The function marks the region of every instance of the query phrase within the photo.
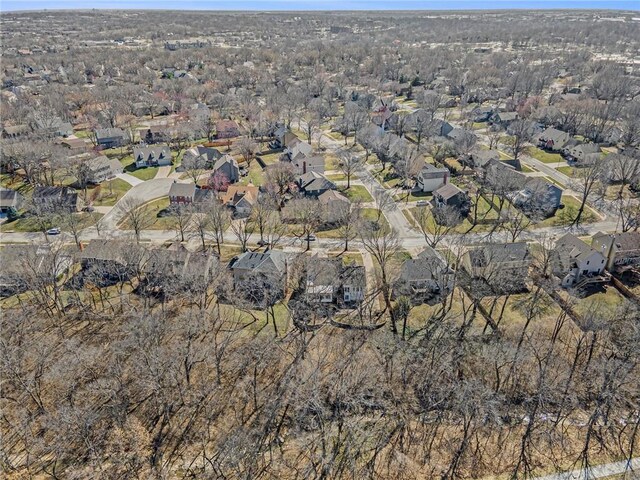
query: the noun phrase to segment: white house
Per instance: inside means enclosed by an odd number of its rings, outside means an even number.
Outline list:
[[[448,183],[450,173],[448,169],[444,167],[437,167],[427,163],[417,175],[417,186],[424,192],[432,192],[438,189]]]

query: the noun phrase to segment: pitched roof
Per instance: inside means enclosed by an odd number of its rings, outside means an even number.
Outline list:
[[[234,168],[238,169],[239,168],[237,162],[231,155],[225,154],[216,161],[213,167],[213,170],[217,170],[224,166],[226,163],[231,164]]]
[[[97,140],[108,138],[124,138],[124,132],[119,128],[106,128],[104,129],[98,129],[95,131]]]
[[[326,204],[332,201],[339,201],[349,203],[349,199],[341,193],[335,190],[330,189],[324,192],[318,196],[318,199],[321,203]]]
[[[573,234],[567,233],[555,243],[554,251],[561,255],[565,255],[572,259],[585,259],[593,253],[598,252]]]
[[[461,193],[465,193],[455,185],[451,183],[447,183],[436,190],[434,193],[446,200],[447,199],[452,198]]]
[[[169,192],[169,197],[177,197],[177,196],[193,198],[195,194],[196,190],[196,185],[193,183],[177,183],[175,180],[171,185]]]
[[[249,201],[250,205],[257,201],[259,193],[259,188],[252,185],[229,185],[226,192],[223,193],[220,198],[223,204],[226,204],[234,206],[242,199]]]
[[[491,264],[498,264],[510,262],[525,261],[529,261],[529,249],[526,242],[514,242],[516,243],[487,244],[475,249],[469,251],[470,258],[473,265],[479,267],[484,267]]]
[[[0,207],[4,208],[16,206],[21,196],[17,191],[10,189],[4,188],[0,188]]]
[[[232,269],[250,270],[256,273],[263,273],[267,274],[276,272],[280,274],[284,274],[286,270],[287,260],[287,254],[278,250],[269,250],[265,252],[246,252],[233,259],[229,266]]]

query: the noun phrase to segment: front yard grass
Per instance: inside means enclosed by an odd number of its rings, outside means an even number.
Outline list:
[[[547,152],[536,147],[530,147],[528,150],[528,154],[534,158],[544,163],[555,163],[562,162],[564,159],[560,154]]]
[[[352,202],[359,201],[364,203],[367,202],[372,202],[373,198],[366,188],[362,185],[352,185],[349,189],[343,188],[340,189],[343,194]]]
[[[147,167],[138,169],[128,172],[133,176],[141,180],[145,181],[153,179],[157,174],[160,167]]]
[[[88,190],[88,198],[92,203],[93,206],[112,206],[131,188],[130,184],[118,178],[116,178],[104,182],[98,186],[94,186]]]
[[[567,226],[573,223],[577,215],[580,205],[580,201],[575,197],[568,195],[563,195],[561,200],[564,208],[556,212],[555,216],[549,218],[537,223],[534,228],[548,227],[553,226]],[[599,215],[591,208],[587,205],[584,210],[581,220],[581,223],[592,223],[599,220]]]
[[[556,167],[556,170],[570,177],[572,177],[576,176],[577,170],[575,167],[569,166],[564,166],[562,167]]]
[[[35,216],[28,216],[30,217],[19,218],[10,222],[6,222],[0,226],[0,231],[5,232],[37,232],[41,231],[40,226]],[[73,214],[79,217],[79,221],[80,229],[87,228],[96,224],[97,222],[103,215],[97,212],[80,212]],[[57,227],[64,231],[65,230],[61,220],[54,216],[49,223],[48,228]]]

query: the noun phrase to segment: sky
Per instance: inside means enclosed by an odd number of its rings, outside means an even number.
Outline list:
[[[507,9],[511,8],[524,9],[546,9],[555,8],[640,10],[640,0],[456,0],[451,2],[431,0],[90,0],[0,0],[0,11],[56,9],[86,9],[90,8],[111,9],[162,9],[185,10],[424,10]]]

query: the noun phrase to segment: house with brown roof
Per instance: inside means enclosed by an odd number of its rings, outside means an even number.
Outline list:
[[[230,138],[234,138],[240,136],[240,130],[238,125],[235,121],[227,119],[217,121],[215,124],[216,132],[216,137],[220,139]]]
[[[220,199],[223,204],[229,206],[238,216],[245,216],[250,214],[253,207],[258,200],[259,194],[259,188],[252,185],[230,185],[226,192],[221,192]]]
[[[325,222],[330,223],[334,223],[344,217],[345,212],[348,212],[351,207],[351,203],[347,197],[341,193],[335,190],[328,190],[318,196],[318,200],[322,206],[323,210],[323,217]]]

